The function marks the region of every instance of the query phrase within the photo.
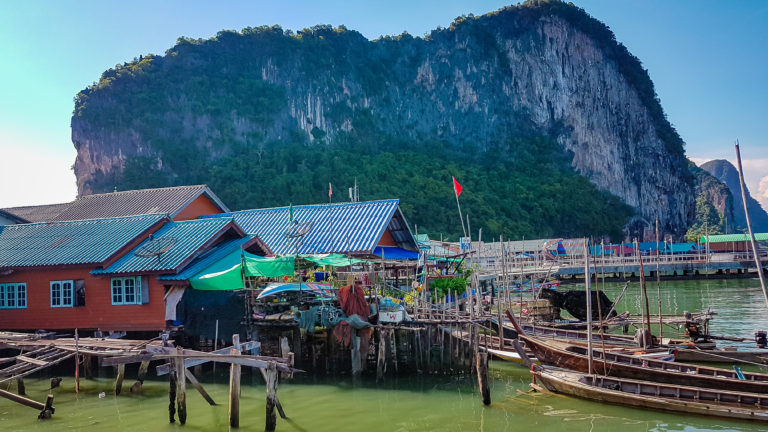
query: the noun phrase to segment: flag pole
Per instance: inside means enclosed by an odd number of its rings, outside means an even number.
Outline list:
[[[459,191],[457,190],[457,186],[455,186],[459,183],[456,181],[455,177],[452,177],[455,195],[459,214],[463,232],[464,233],[464,237],[467,237],[467,232],[465,226],[464,221],[461,210],[459,199]]]
[[[465,238],[466,236],[466,230],[460,206],[458,195],[456,193],[456,198],[458,210],[463,231],[464,235]]]

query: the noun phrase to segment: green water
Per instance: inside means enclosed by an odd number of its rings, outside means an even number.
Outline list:
[[[281,382],[278,393],[290,420],[278,419],[277,431],[534,431],[746,431],[768,430],[768,424],[762,424],[634,409],[596,403],[560,396],[527,393],[531,375],[524,369],[507,363],[491,362],[491,386],[493,403],[488,408],[482,405],[472,378],[440,375],[416,376],[389,380],[379,386],[367,379],[354,380],[348,377],[322,378],[305,377],[289,382]],[[51,421],[37,421],[35,410],[0,399],[0,431],[210,431],[227,430],[227,378],[224,367],[219,366],[219,374],[203,376],[203,384],[220,406],[210,407],[192,388],[188,388],[188,417],[186,426],[167,423],[168,382],[160,380],[145,382],[143,393],[139,395],[128,393],[131,381],[126,379],[123,396],[110,395],[113,382],[107,378],[83,382],[83,390],[76,396],[73,390],[73,380],[65,378],[61,388],[54,389],[56,413]],[[708,305],[719,314],[711,327],[713,332],[750,336],[756,328],[768,328],[765,303],[756,280],[730,281],[668,282],[662,284],[662,300],[664,313],[680,313],[684,310],[697,311]],[[265,411],[265,391],[260,378],[244,375],[241,404],[241,430],[263,430]],[[44,400],[48,379],[27,379],[27,393],[33,399]],[[636,291],[630,291],[618,310],[640,310]],[[612,298],[621,287],[613,284],[606,289]],[[652,309],[657,308],[654,282],[651,299]],[[128,370],[127,377],[135,376],[135,370]],[[97,397],[102,391],[107,393],[106,398]]]

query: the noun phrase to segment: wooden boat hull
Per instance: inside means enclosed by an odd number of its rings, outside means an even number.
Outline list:
[[[751,363],[768,364],[768,350],[731,351],[725,350],[701,350],[693,348],[686,348],[677,350],[676,361],[689,362],[733,363]]]
[[[490,354],[499,359],[522,365],[526,365],[524,361],[517,352],[512,351],[500,350],[489,348],[485,350]],[[532,358],[530,360],[538,365],[539,363],[538,359]]]
[[[530,324],[517,323],[527,335],[535,337],[547,338],[566,339],[575,344],[582,345],[586,345],[588,337],[587,332],[582,330],[571,330],[564,328],[560,328],[545,326],[534,326]],[[600,333],[594,332],[592,338],[593,342],[598,342],[617,347],[637,348],[639,344],[635,341],[634,336],[620,334],[604,333],[601,338]],[[672,348],[676,348],[691,343],[686,341],[677,339],[665,339],[661,347]],[[503,325],[505,337],[516,337],[516,336],[508,336],[508,332],[512,332],[516,335],[518,333],[511,324],[505,321]],[[696,348],[703,349],[713,349],[716,345],[712,342],[701,342],[696,344]],[[497,329],[496,319],[492,320],[493,328]],[[768,350],[764,350],[763,353],[768,357]]]
[[[746,373],[747,380],[739,380],[734,370],[701,367],[651,358],[646,358],[612,352],[603,352],[593,348],[593,373],[626,378],[652,381],[660,383],[732,390],[745,392],[768,393],[768,374]],[[536,356],[542,364],[568,369],[585,373],[589,371],[589,361],[586,348],[573,346],[563,349],[526,336],[519,337]]]
[[[674,412],[759,421],[768,421],[768,395],[711,390],[685,386],[666,385],[647,381],[620,379],[611,377],[591,376],[562,370],[538,367],[538,370],[532,372],[537,380],[551,391],[590,400],[614,404]]]
[[[660,383],[721,389],[725,390],[768,394],[768,374],[744,372],[745,379],[741,381],[734,370],[698,366],[649,358],[642,358],[622,353],[593,349],[593,371],[600,374],[633,379],[648,380]],[[542,364],[549,365],[581,372],[589,372],[588,348],[555,341],[546,341],[526,336],[520,331],[520,338]]]

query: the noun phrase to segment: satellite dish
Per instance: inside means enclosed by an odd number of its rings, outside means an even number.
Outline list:
[[[294,222],[285,233],[285,237],[290,238],[299,238],[304,236],[310,232],[314,225],[314,221],[300,223],[298,222]]]
[[[150,236],[149,240],[133,253],[138,257],[149,257],[158,256],[168,251],[178,242],[178,238],[170,237],[154,238]]]

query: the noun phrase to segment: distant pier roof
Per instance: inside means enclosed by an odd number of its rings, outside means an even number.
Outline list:
[[[740,242],[750,241],[749,234],[726,234],[724,235],[716,235],[702,236],[700,240],[701,243],[707,243]],[[768,233],[754,233],[756,241],[768,241]]]

